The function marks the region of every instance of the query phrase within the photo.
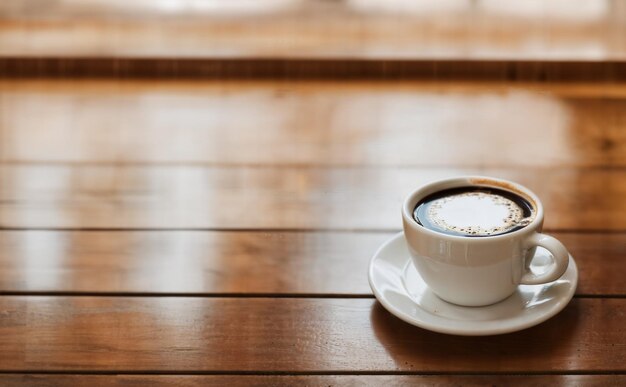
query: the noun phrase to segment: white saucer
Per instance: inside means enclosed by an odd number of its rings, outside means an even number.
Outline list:
[[[449,334],[473,336],[503,334],[528,328],[541,323],[557,314],[566,306],[574,295],[578,279],[578,269],[571,254],[567,271],[560,279],[551,283],[539,285],[520,285],[516,293],[499,303],[483,307],[465,307],[452,304],[438,298],[426,285],[414,267],[402,232],[382,245],[372,258],[369,268],[369,283],[377,299],[389,312],[408,323],[432,331]],[[548,264],[551,260],[549,253],[542,248],[537,248],[537,256],[533,259],[531,267],[537,271],[541,271],[541,267]]]

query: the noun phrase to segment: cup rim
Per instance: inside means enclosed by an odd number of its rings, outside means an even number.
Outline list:
[[[537,229],[542,224],[544,212],[542,203],[537,196],[529,189],[517,183],[508,180],[486,176],[472,175],[460,176],[437,180],[423,185],[412,192],[405,198],[402,208],[402,214],[405,227],[408,226],[414,230],[428,235],[453,241],[463,241],[467,243],[476,243],[487,242],[499,239],[513,238]],[[426,228],[415,221],[413,217],[413,211],[419,200],[430,194],[447,189],[467,186],[474,186],[495,188],[503,190],[519,195],[528,200],[536,212],[533,220],[526,226],[511,232],[491,236],[469,237],[464,236],[447,234]]]

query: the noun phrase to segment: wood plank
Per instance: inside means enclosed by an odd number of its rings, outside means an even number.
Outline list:
[[[546,214],[545,227],[550,230],[626,231],[626,169],[588,169],[396,168],[316,168],[161,166],[83,166],[1,165],[0,170],[0,228],[58,228],[133,229],[138,228],[171,229],[288,229],[401,230],[399,209],[405,196],[420,185],[433,180],[457,175],[478,174],[504,178],[519,182],[536,192],[543,202]]]
[[[518,82],[527,81],[543,83],[556,82],[593,82],[605,84],[626,82],[626,61],[543,61],[487,60],[477,61],[462,59],[453,60],[431,59],[410,60],[398,59],[274,59],[256,58],[250,59],[196,58],[153,58],[101,57],[95,58],[73,57],[0,57],[0,79],[81,79],[168,80],[190,79],[199,80],[271,80],[275,81],[294,80],[379,80],[476,81],[505,81]]]
[[[294,232],[203,232],[181,231],[137,232],[84,231],[79,232],[36,231],[0,231],[0,293],[30,292],[75,292],[196,294],[337,295],[371,295],[366,275],[369,260],[380,244],[394,233]],[[580,273],[577,295],[593,295],[626,296],[626,283],[621,276],[626,270],[626,234],[599,234],[555,233],[554,235],[566,245],[576,260]]]
[[[541,387],[557,385],[599,387],[625,385],[626,375],[558,375],[522,376],[497,375],[481,376],[433,375],[424,376],[408,375],[309,375],[296,376],[284,375],[279,376],[267,375],[260,376],[255,375],[140,375],[54,375],[20,374],[22,375],[0,375],[0,383],[16,387],[25,386],[32,387],[81,386],[90,387],[113,386],[127,387],[138,386],[175,386],[179,387],[218,386],[246,387],[253,386],[372,386],[407,386],[426,385],[434,387],[453,386],[481,387],[486,385],[520,387]]]
[[[436,334],[408,325],[387,312],[372,299],[226,299],[186,298],[28,297],[5,296],[0,298],[2,350],[0,354],[0,370],[18,372],[38,370],[57,371],[196,371],[200,372],[271,371],[289,372],[334,371],[388,371],[482,373],[624,372],[626,351],[623,320],[626,309],[626,299],[574,299],[563,312],[539,326],[517,333],[491,337],[461,337]]]
[[[504,167],[509,166],[626,166],[626,89],[624,85],[577,84],[573,85],[551,84],[388,82],[230,82],[48,81],[1,81],[0,87],[0,161],[12,162],[133,163],[181,163],[351,166],[355,165]]]
[[[626,60],[626,39],[625,6],[621,0],[594,0],[578,1],[576,8],[566,1],[479,1],[463,0],[443,2],[434,0],[417,2],[397,1],[382,2],[363,0],[346,2],[306,1],[186,2],[168,3],[147,1],[99,0],[82,1],[24,0],[0,3],[0,55],[41,57],[50,56],[93,57],[224,57],[247,58],[254,57],[277,58],[286,57],[329,58],[440,58],[542,60]]]

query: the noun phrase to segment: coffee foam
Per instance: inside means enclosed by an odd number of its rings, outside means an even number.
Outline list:
[[[427,212],[429,220],[434,224],[444,230],[475,236],[487,236],[506,232],[516,227],[524,226],[530,223],[532,217],[525,218],[523,209],[515,202],[503,196],[497,194],[477,191],[478,192],[466,192],[439,198],[431,203]]]

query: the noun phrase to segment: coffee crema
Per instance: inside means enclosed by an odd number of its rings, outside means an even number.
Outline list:
[[[439,191],[420,200],[414,209],[413,216],[417,223],[431,230],[451,235],[470,237],[482,237],[499,235],[509,233],[520,229],[531,223],[535,215],[535,211],[531,204],[524,198],[511,192],[496,188],[471,186]]]

